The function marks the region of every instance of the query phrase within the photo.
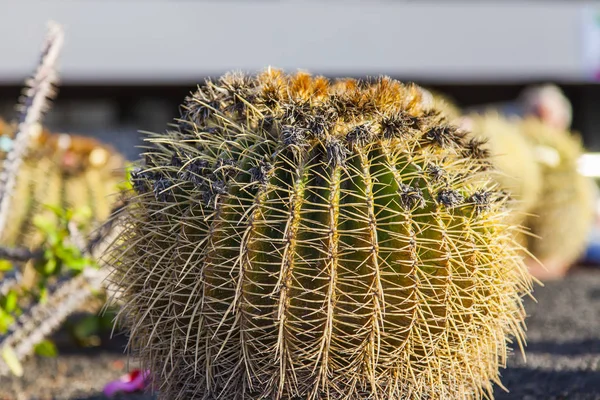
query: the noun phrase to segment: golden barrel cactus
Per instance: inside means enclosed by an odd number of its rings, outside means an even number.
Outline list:
[[[492,395],[492,382],[499,382],[498,367],[504,364],[509,336],[523,343],[522,295],[530,291],[531,281],[506,221],[505,196],[489,183],[487,152],[479,141],[468,138],[440,114],[423,105],[421,89],[383,77],[371,83],[345,79],[333,82],[301,72],[291,76],[271,68],[256,76],[229,74],[201,86],[184,104],[181,119],[164,133],[149,136],[145,161],[131,174],[135,195],[130,199],[124,224],[126,232],[111,250],[114,282],[121,290],[121,316],[130,328],[130,347],[152,373],[161,398],[168,399],[391,399],[400,398],[477,399]]]
[[[54,213],[44,208],[45,205],[78,210],[84,208],[90,210],[90,223],[87,227],[91,230],[109,217],[113,202],[117,200],[118,185],[125,180],[125,159],[109,146],[89,137],[66,134],[52,134],[45,129],[39,128],[30,146],[28,153],[18,174],[13,206],[6,229],[1,240],[4,245],[34,247],[38,246],[41,239],[33,226],[33,220],[36,215],[42,215],[47,219],[56,219]],[[3,138],[11,139],[13,130],[9,124],[1,124]]]
[[[491,160],[497,170],[494,175],[495,181],[510,194],[512,201],[511,208],[515,210],[514,214],[515,222],[522,223],[530,216],[537,204],[542,190],[542,172],[533,147],[522,131],[522,122],[518,119],[509,120],[494,112],[489,112],[483,115],[468,115],[463,118],[463,127],[467,123],[473,137],[488,142]]]
[[[575,261],[583,254],[594,219],[597,190],[595,182],[590,178],[583,176],[578,170],[578,160],[583,153],[583,146],[580,138],[569,131],[552,127],[532,117],[521,122],[522,134],[530,143],[541,171],[542,183],[539,199],[532,210],[532,216],[527,219],[526,224],[534,235],[529,238],[527,246],[531,253],[543,264],[543,269],[533,261],[529,264],[541,278],[554,278],[562,276]]]

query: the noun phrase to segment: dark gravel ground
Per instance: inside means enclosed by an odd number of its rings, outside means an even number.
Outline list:
[[[537,287],[534,294],[538,303],[527,300],[526,308],[528,313],[528,332],[527,361],[517,352],[510,357],[508,369],[502,370],[502,382],[509,389],[509,393],[499,388],[494,392],[497,400],[521,399],[526,400],[600,400],[600,268],[580,268],[561,281],[548,283],[543,287]],[[63,348],[59,357],[55,359],[36,358],[28,361],[25,366],[26,375],[21,378],[0,378],[0,399],[37,400],[45,399],[94,400],[107,399],[100,394],[104,384],[117,378],[128,370],[127,357],[122,354],[124,338],[116,338],[101,349],[78,351]],[[151,400],[151,396],[140,394],[116,397],[123,400]]]
[[[502,382],[510,390],[509,394],[498,388],[495,394],[497,400],[519,399],[528,400],[600,400],[600,267],[576,270],[562,281],[548,283],[542,288],[537,287],[534,294],[538,304],[527,300],[526,309],[529,316],[527,322],[528,330],[527,334],[526,363],[520,354],[514,354],[509,360],[509,367],[502,372]]]

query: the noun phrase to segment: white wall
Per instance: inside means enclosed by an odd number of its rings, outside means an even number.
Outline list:
[[[20,82],[35,64],[48,18],[66,25],[66,39],[61,65],[62,80],[71,83],[166,82],[191,82],[209,74],[217,74],[229,69],[257,70],[269,64],[292,70],[300,68],[327,74],[387,74],[431,81],[459,80],[463,81],[490,80],[495,81],[541,79],[576,81],[583,80],[581,45],[581,9],[585,3],[574,1],[493,2],[417,1],[333,1],[325,2],[292,0],[284,1],[168,1],[101,0],[58,1],[3,0],[0,4],[0,83]]]

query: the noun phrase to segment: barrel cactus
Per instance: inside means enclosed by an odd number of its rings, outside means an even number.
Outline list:
[[[543,278],[554,278],[562,276],[584,251],[593,222],[597,192],[596,184],[593,180],[580,174],[578,170],[578,160],[583,152],[583,146],[580,138],[572,132],[562,129],[554,128],[535,119],[529,118],[521,122],[522,135],[529,141],[541,171],[542,183],[539,198],[525,224],[529,227],[534,236],[529,237],[527,246],[532,254],[544,265],[541,269],[537,262],[532,261],[528,264],[536,270],[536,274]]]
[[[108,218],[118,191],[118,185],[125,180],[124,167],[124,158],[109,146],[89,137],[66,134],[54,134],[38,126],[37,133],[32,141],[28,154],[19,172],[14,193],[14,205],[9,218],[9,222],[1,240],[4,245],[34,247],[38,246],[41,239],[32,222],[37,214],[51,220],[57,219],[54,213],[44,208],[45,205],[78,210],[84,209],[89,210],[88,232]],[[14,129],[8,123],[0,124],[2,137],[9,146]],[[1,158],[5,152],[0,152]]]
[[[499,383],[498,369],[506,360],[509,338],[524,341],[521,296],[531,291],[531,280],[506,220],[506,197],[489,182],[487,150],[481,142],[470,139],[438,113],[424,105],[420,88],[383,77],[370,83],[347,79],[333,81],[303,73],[288,75],[273,68],[255,76],[232,73],[204,84],[183,103],[181,118],[162,134],[150,134],[144,160],[132,174],[133,195],[126,210],[124,234],[110,251],[114,282],[121,290],[121,317],[130,328],[130,348],[153,373],[160,397],[167,399],[419,398],[476,399],[492,396],[492,382]]]
[[[510,194],[512,201],[511,208],[515,210],[513,214],[515,222],[522,223],[529,217],[538,203],[542,189],[542,175],[541,167],[537,159],[537,155],[531,143],[522,131],[523,125],[521,120],[517,119],[509,120],[494,112],[489,112],[482,115],[475,114],[464,116],[462,122],[463,127],[468,127],[473,137],[487,141],[490,151],[491,159],[497,170],[494,176],[497,183]]]

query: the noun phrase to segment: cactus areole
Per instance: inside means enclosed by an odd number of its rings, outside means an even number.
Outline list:
[[[349,79],[334,81],[304,73],[288,75],[272,68],[256,76],[229,74],[201,86],[182,106],[182,116],[166,133],[149,135],[145,162],[131,175],[135,193],[128,208],[127,232],[113,250],[114,280],[124,293],[122,313],[131,330],[130,348],[154,374],[155,386],[163,399],[474,399],[492,396],[492,382],[499,383],[498,368],[505,363],[510,337],[522,344],[524,314],[520,298],[530,290],[531,282],[505,221],[506,197],[489,182],[489,162],[481,143],[469,139],[422,100],[422,89],[383,77],[368,83]]]

